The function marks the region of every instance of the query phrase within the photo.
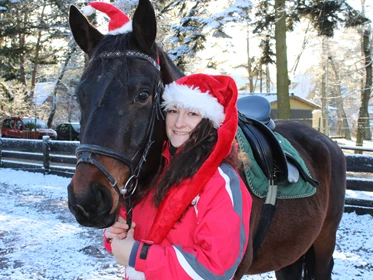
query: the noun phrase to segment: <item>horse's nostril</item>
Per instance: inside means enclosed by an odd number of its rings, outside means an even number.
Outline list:
[[[69,208],[71,213],[76,217],[85,218],[89,218],[90,215],[89,214],[81,205],[77,204],[73,205],[70,205]]]
[[[82,206],[78,204],[78,205],[73,206],[74,211],[77,213],[79,213],[83,215],[84,217],[89,218],[90,215],[89,214]]]
[[[104,186],[100,185],[98,185],[97,188],[97,193],[98,205],[96,210],[98,215],[108,215],[112,208],[112,199],[110,191]]]

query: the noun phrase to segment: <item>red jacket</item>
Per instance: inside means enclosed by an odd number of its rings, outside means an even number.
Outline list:
[[[149,247],[145,260],[139,257],[146,237],[150,230],[157,210],[150,195],[140,203],[133,208],[133,220],[136,224],[134,237],[137,241],[132,249],[129,264],[138,271],[143,272],[147,280],[158,279],[232,279],[239,264],[245,252],[248,243],[250,218],[252,199],[246,187],[233,167],[224,162],[216,171],[202,191],[193,201],[182,218],[173,228],[161,244],[154,244]],[[170,155],[167,148],[163,154],[168,166]],[[105,248],[111,253],[111,245],[105,241]],[[120,213],[125,219],[125,211],[121,209]],[[133,279],[127,275],[126,279]]]

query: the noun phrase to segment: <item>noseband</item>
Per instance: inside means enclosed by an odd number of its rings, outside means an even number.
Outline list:
[[[152,138],[156,119],[164,118],[160,104],[160,100],[163,89],[163,84],[160,79],[157,84],[157,88],[154,92],[152,107],[152,111],[149,124],[146,135],[147,141],[137,166],[135,166],[134,159],[140,152],[141,148],[137,151],[133,157],[131,158],[116,151],[102,146],[87,144],[80,144],[76,150],[76,155],[78,159],[77,166],[81,163],[86,163],[91,164],[98,168],[105,176],[120,198],[122,194],[125,200],[127,225],[130,227],[132,222],[132,210],[133,206],[131,201],[131,197],[137,189],[139,176],[145,162],[151,146],[154,142]],[[122,187],[118,187],[117,181],[101,163],[95,159],[94,155],[101,155],[109,157],[119,161],[129,167],[130,171],[130,176]],[[118,51],[112,52],[104,52],[99,54],[96,58],[116,58],[125,56],[128,57],[142,59],[149,62],[160,72],[160,67],[153,58],[145,54],[134,51],[126,51],[124,52]]]

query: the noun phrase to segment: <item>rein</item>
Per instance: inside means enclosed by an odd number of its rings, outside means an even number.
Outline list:
[[[131,200],[131,197],[137,189],[139,176],[147,157],[149,151],[154,141],[152,138],[156,119],[164,118],[160,105],[161,94],[163,91],[163,84],[159,79],[153,98],[152,111],[148,128],[146,134],[147,141],[143,150],[139,161],[135,168],[134,159],[141,149],[138,150],[132,158],[122,154],[114,150],[97,145],[85,144],[80,144],[76,150],[76,155],[78,159],[77,166],[81,163],[86,163],[91,164],[98,168],[105,176],[111,185],[115,190],[119,197],[123,195],[125,201],[126,215],[126,221],[130,229],[132,221],[132,214],[133,204]],[[123,186],[119,187],[117,181],[101,163],[95,159],[94,155],[101,155],[109,157],[119,161],[129,167],[131,175]],[[103,58],[116,58],[124,56],[134,58],[143,59],[149,62],[160,72],[160,67],[154,59],[147,55],[136,51],[128,51],[124,52],[118,51],[112,52],[102,52],[94,59]]]

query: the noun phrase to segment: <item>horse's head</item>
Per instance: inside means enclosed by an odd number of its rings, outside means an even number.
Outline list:
[[[156,21],[153,7],[148,0],[140,0],[132,21],[132,32],[116,35],[102,35],[75,6],[71,6],[69,21],[75,41],[88,56],[89,60],[76,91],[76,97],[81,109],[81,130],[80,145],[77,150],[78,162],[75,173],[68,188],[68,198],[69,208],[79,223],[85,226],[103,228],[113,224],[117,216],[120,203],[124,200],[123,195],[128,196],[133,193],[132,199],[136,199],[141,193],[140,189],[150,185],[160,165],[160,153],[165,135],[159,105],[163,82],[168,83],[177,78],[166,64],[169,60],[164,53],[155,43],[156,33]]]

